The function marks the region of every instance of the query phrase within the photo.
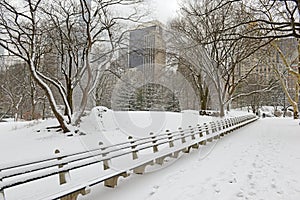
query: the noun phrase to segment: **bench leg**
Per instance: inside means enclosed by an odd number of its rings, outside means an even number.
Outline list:
[[[193,146],[190,146],[182,150],[183,153],[190,153],[191,147]]]
[[[85,195],[89,193],[90,193],[90,189],[84,189],[86,188],[82,189],[78,191],[71,194],[65,196],[59,199],[62,200],[77,200],[78,195]]]
[[[201,145],[206,145],[207,143],[207,141],[205,140],[198,143]]]
[[[145,164],[133,169],[133,172],[136,174],[144,174],[146,166],[150,165],[154,165],[154,163],[152,160],[151,162],[145,163]]]
[[[155,145],[153,147],[153,153],[159,152],[158,151],[158,147],[159,146]]]
[[[138,157],[137,151],[133,151],[132,153],[132,157],[134,161],[135,160],[139,158]]]
[[[215,140],[220,139],[220,135],[218,135],[214,137]]]
[[[106,170],[110,168],[109,165],[108,160],[104,160],[103,163],[103,169]]]
[[[172,157],[172,154],[168,154],[170,155],[163,156],[159,158],[155,159],[155,163],[161,165],[163,165],[164,161],[165,158],[168,157]]]
[[[6,199],[4,193],[4,191],[2,189],[0,192],[0,200],[5,200]]]
[[[172,158],[178,158],[181,151],[175,151],[172,156]]]
[[[128,174],[124,172],[124,173],[121,174],[108,179],[104,181],[104,185],[107,187],[115,188],[113,187],[117,186],[118,178],[121,176],[125,178],[129,176]]]
[[[69,172],[61,172],[63,173],[59,173],[59,182],[61,185],[67,183],[68,181],[69,179],[70,181],[70,176]],[[59,168],[62,168],[63,166],[64,165],[59,165]]]
[[[67,183],[67,181],[71,180],[70,179],[70,175],[68,170],[67,172],[60,172],[59,175],[59,181],[60,185]],[[60,153],[60,150],[58,149],[56,149],[54,153],[57,155],[61,154]],[[64,167],[66,165],[64,164],[59,164],[58,167],[59,169]],[[59,162],[62,158],[63,157],[58,157],[57,159]]]
[[[199,144],[197,143],[191,146],[193,147],[191,148],[195,149],[199,149]]]

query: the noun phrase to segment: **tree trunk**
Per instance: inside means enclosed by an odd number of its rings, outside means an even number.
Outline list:
[[[205,91],[202,95],[200,91],[200,102],[201,100],[200,105],[200,109],[202,110],[206,110],[207,108],[208,101],[209,97],[209,91],[208,87],[205,87]]]
[[[85,22],[86,24],[85,30],[87,35],[86,42],[86,48],[84,52],[83,59],[83,64],[85,65],[87,72],[87,82],[85,87],[83,88],[81,101],[79,110],[76,114],[74,124],[75,125],[77,126],[80,122],[82,116],[86,108],[88,100],[89,95],[93,85],[92,80],[93,75],[90,61],[90,57],[92,46],[92,39],[90,26],[91,24],[90,18],[88,17]],[[90,14],[90,8],[88,8],[84,6],[81,3],[82,10],[83,10],[87,9],[87,13]]]
[[[58,121],[63,132],[65,133],[70,132],[70,131],[67,126],[63,117],[58,111],[54,97],[52,92],[45,82],[39,77],[35,70],[35,68],[33,60],[32,60],[28,63],[29,65],[31,74],[34,80],[43,90],[48,100],[52,111],[54,115]]]
[[[35,103],[33,99],[31,102],[32,106],[31,113],[31,120],[35,120],[36,119],[35,114]]]
[[[71,87],[71,86],[67,88],[67,101],[69,105],[71,113],[72,115],[73,113],[73,89]],[[65,113],[63,114],[68,115],[68,108],[66,107],[65,109]]]
[[[229,113],[230,109],[230,102],[229,102],[226,107],[226,109]]]
[[[60,126],[64,133],[70,132],[70,131],[67,126],[66,127],[65,121],[63,117],[57,110],[54,102],[50,100],[49,100],[50,106],[54,115],[56,118]],[[48,99],[52,99],[51,98],[50,96],[51,96],[47,91],[46,94],[46,95]]]
[[[200,109],[202,110],[206,110],[207,108],[207,103],[206,99],[201,99],[200,102],[201,100],[200,105]]]
[[[43,104],[42,115],[42,119],[45,120],[46,118],[46,99],[44,96],[43,100]]]
[[[35,99],[35,92],[34,88],[35,89],[32,84],[33,84],[31,79],[30,81],[30,86],[31,84],[30,91],[31,89],[30,93],[31,92],[30,96],[31,100],[30,98],[31,102],[31,120],[34,120],[35,118],[35,104],[36,106]]]
[[[219,109],[220,115],[220,117],[224,117],[225,115],[225,106],[222,96],[220,89],[218,91],[219,108],[220,110]],[[218,84],[220,84],[219,82]],[[221,88],[220,86],[219,88]]]
[[[295,109],[293,115],[294,119],[298,119],[299,118],[298,115],[299,111],[298,113],[298,108],[296,111]]]
[[[85,88],[83,89],[81,102],[79,110],[76,114],[74,122],[74,126],[75,124],[77,126],[80,122],[82,116],[86,108],[88,100],[90,90],[92,86],[92,70],[90,64],[90,57],[89,59],[90,48],[88,48],[88,50],[86,52],[85,59],[85,63],[87,71],[87,82]]]
[[[223,103],[220,103],[220,117],[224,117],[225,115],[225,107]]]

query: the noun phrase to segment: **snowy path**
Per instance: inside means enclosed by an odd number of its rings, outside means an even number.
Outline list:
[[[149,172],[142,176],[134,175],[124,180],[121,179],[121,182],[116,189],[112,189],[101,186],[96,186],[89,195],[78,199],[91,199],[95,200],[106,199],[122,200],[124,199],[139,200],[143,199],[152,200],[162,200],[166,199],[175,200],[188,200],[201,199],[205,200],[218,199],[222,200],[245,199],[251,199],[256,200],[265,199],[280,200],[278,199],[293,200],[300,199],[300,128],[297,121],[289,119],[262,119],[258,121],[232,133],[218,141],[203,147],[198,151],[194,151],[190,154],[182,156],[179,160],[162,169],[148,168]]]

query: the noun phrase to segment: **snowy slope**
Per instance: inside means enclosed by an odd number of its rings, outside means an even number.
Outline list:
[[[95,107],[91,112],[87,118],[81,123],[81,129],[90,135],[96,134],[99,135],[101,141],[106,145],[108,145],[122,142],[127,141],[129,136],[130,136],[136,139],[146,137],[152,133],[156,135],[161,133],[165,133],[166,130],[177,131],[179,127],[185,129],[190,126],[194,127],[198,124],[202,124],[211,121],[220,119],[216,117],[204,116],[199,116],[198,111],[182,111],[181,113],[169,112],[157,112],[153,111],[149,112],[145,111],[113,111],[108,109],[104,107]],[[241,115],[246,114],[243,112],[239,112],[234,115]]]
[[[180,157],[179,161],[173,163],[167,167],[159,170],[148,169],[150,172],[142,176],[136,175],[121,181],[116,189],[111,189],[98,186],[92,189],[92,193],[79,199],[91,199],[95,200],[108,199],[121,200],[125,199],[138,200],[144,199],[151,200],[162,200],[166,199],[175,200],[188,200],[201,199],[205,200],[218,199],[222,200],[247,199],[298,200],[300,197],[300,172],[299,168],[300,162],[300,136],[299,132],[300,128],[297,122],[291,119],[279,119],[272,118],[268,119],[262,119],[239,130],[225,137],[218,141],[203,147],[198,151],[194,151],[190,154],[186,155]]]

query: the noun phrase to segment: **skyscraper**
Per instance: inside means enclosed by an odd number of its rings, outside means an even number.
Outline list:
[[[139,67],[143,68],[144,73],[148,76],[145,77],[153,78],[154,74],[155,66],[160,65],[165,66],[166,62],[166,44],[163,38],[163,30],[162,26],[163,26],[160,22],[156,21],[150,21],[152,22],[145,23],[141,25],[136,29],[130,32],[129,55],[129,68],[135,68]]]
[[[167,35],[164,34],[163,25],[157,21],[150,21],[152,22],[145,23],[130,32],[130,37],[128,50],[128,68],[122,76],[115,86],[111,100],[112,109],[117,110],[132,110],[155,111],[178,111],[185,109],[198,108],[198,103],[197,96],[188,82],[181,73],[177,73],[176,69],[166,65],[166,43]]]

